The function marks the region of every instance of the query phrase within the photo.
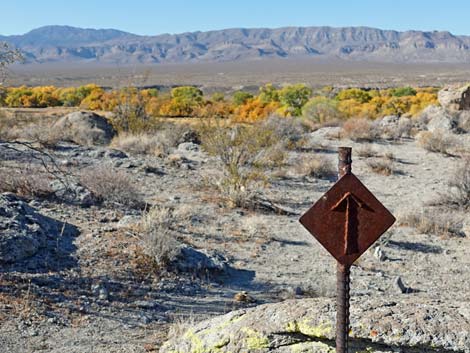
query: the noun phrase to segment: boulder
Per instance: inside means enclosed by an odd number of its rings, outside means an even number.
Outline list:
[[[52,128],[55,134],[66,140],[68,140],[81,145],[108,145],[112,139],[116,134],[116,132],[106,118],[95,113],[79,111],[81,112],[74,112],[66,115],[53,124]]]
[[[464,219],[462,223],[462,227],[461,231],[464,236],[468,238],[470,238],[470,216],[467,216],[466,219]]]
[[[99,198],[95,196],[92,192],[85,187],[79,183],[71,180],[64,181],[55,179],[49,183],[49,186],[53,192],[56,197],[62,201],[72,204],[78,205],[82,207],[89,207],[100,203]]]
[[[45,248],[49,242],[62,235],[71,236],[77,235],[78,231],[76,227],[53,219],[41,214],[35,209],[13,194],[6,193],[0,195],[0,263],[12,263],[23,260],[36,254],[41,248]]]
[[[384,116],[384,117],[378,121],[378,125],[381,127],[397,127],[399,123],[400,118],[398,116],[394,115],[393,115]]]
[[[178,151],[187,152],[199,152],[200,150],[200,146],[197,144],[190,142],[186,142],[178,145],[177,149]]]
[[[460,132],[464,132],[466,133],[470,132],[470,111],[462,111],[457,114],[458,128]]]
[[[444,131],[449,131],[455,128],[457,125],[456,119],[453,118],[444,108],[434,105],[430,105],[422,111],[419,117],[419,121],[426,125],[427,129],[432,132],[439,130]]]
[[[231,353],[296,352],[335,352],[335,305],[334,300],[327,298],[289,300],[279,303],[261,305],[253,308],[239,310],[198,323],[188,328],[179,336],[170,337],[161,347],[160,353],[177,352]],[[455,352],[470,352],[470,309],[465,302],[450,303],[409,296],[398,301],[391,298],[379,297],[375,299],[367,297],[353,298],[351,305],[351,319],[350,346],[351,352]]]
[[[174,256],[170,262],[169,267],[183,273],[208,274],[226,274],[229,268],[228,261],[223,255],[214,250],[211,251],[203,249],[199,250],[187,245],[181,245],[176,251]]]
[[[450,111],[470,110],[470,85],[461,86],[457,85],[452,85],[444,88],[438,92],[438,100],[442,107]]]

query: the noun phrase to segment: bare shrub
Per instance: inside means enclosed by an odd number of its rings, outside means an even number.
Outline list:
[[[31,198],[41,197],[42,198],[51,196],[53,192],[49,184],[51,179],[49,175],[37,169],[37,168],[26,167],[21,169],[11,168],[4,168],[0,169],[0,192],[11,192],[24,197]]]
[[[127,152],[131,154],[144,154],[157,156],[162,157],[168,154],[169,150],[168,146],[161,141],[158,136],[146,134],[143,133],[139,134],[122,133],[114,137],[110,145],[111,147]]]
[[[365,158],[369,158],[377,156],[377,151],[369,144],[365,145],[360,146],[354,150],[356,154],[360,157]]]
[[[383,155],[384,160],[385,159],[391,161],[395,161],[396,159],[396,158],[393,152],[389,151],[387,152]]]
[[[274,115],[264,121],[258,124],[259,129],[268,131],[272,133],[278,139],[279,143],[283,144],[285,148],[292,150],[298,149],[303,147],[304,141],[304,135],[307,131],[306,126],[302,122],[302,120],[295,118],[285,118]]]
[[[334,177],[336,174],[335,168],[330,160],[326,157],[317,155],[318,156],[313,156],[309,158],[304,158],[298,166],[299,171],[302,175],[309,176],[317,178],[323,178],[328,179]]]
[[[135,182],[123,171],[113,169],[109,166],[102,165],[87,168],[82,171],[80,177],[81,183],[103,202],[110,205],[119,205],[134,208],[141,208],[145,206],[145,203],[139,191],[135,186]]]
[[[450,150],[458,146],[458,142],[454,136],[452,135],[438,130],[433,132],[429,131],[424,131],[419,134],[417,141],[418,145],[426,150],[431,152],[435,152],[445,154],[450,154]]]
[[[375,158],[373,159],[369,159],[366,163],[368,168],[373,172],[377,174],[388,176],[392,175],[395,172],[394,167],[393,160],[391,159],[386,158],[382,159]]]
[[[280,163],[282,161],[267,160],[272,154],[266,152],[280,142],[279,138],[274,129],[262,124],[256,124],[252,126],[246,126],[238,125],[229,127],[218,121],[202,124],[199,128],[203,148],[210,154],[217,157],[223,165],[223,177],[218,179],[215,185],[224,196],[229,206],[236,207],[249,207],[251,203],[251,199],[261,185],[260,181],[264,178],[261,168],[267,165]],[[274,154],[278,160],[279,154]]]
[[[455,170],[451,175],[448,182],[449,188],[447,193],[440,196],[440,197],[435,204],[444,204],[456,206],[463,209],[470,209],[470,155],[463,158],[462,162]]]
[[[117,131],[122,132],[128,132],[139,133],[147,130],[152,127],[152,122],[145,109],[145,101],[140,91],[133,87],[126,87],[121,90],[119,104],[115,107],[112,122]]]
[[[343,114],[338,110],[338,101],[333,99],[328,98],[324,96],[316,96],[311,99],[306,103],[302,109],[302,115],[307,124],[313,127],[316,125],[320,126],[325,123],[333,121],[337,121],[343,118]]]
[[[10,133],[10,139],[17,139],[24,140],[37,143],[42,147],[51,148],[55,147],[58,143],[62,139],[61,132],[55,129],[51,129],[51,125],[45,122],[39,122],[37,123],[29,124],[21,127],[12,129]]]
[[[170,147],[177,147],[180,143],[187,142],[192,142],[198,144],[200,143],[200,137],[197,129],[190,125],[185,123],[165,123],[156,133],[164,144]]]
[[[413,123],[410,118],[401,117],[398,122],[389,124],[382,125],[378,124],[376,125],[377,131],[381,138],[383,139],[395,141],[404,138],[409,138],[412,134],[413,127]]]
[[[461,235],[460,222],[453,217],[452,215],[441,210],[432,209],[427,211],[419,213],[409,213],[398,218],[400,226],[407,226],[416,229],[419,233],[436,235],[445,238]]]
[[[377,130],[373,123],[366,119],[349,119],[343,124],[341,134],[341,138],[348,138],[354,141],[361,142],[366,141],[370,142],[376,140],[378,136]]]
[[[177,220],[173,210],[166,208],[152,207],[142,218],[137,228],[141,245],[139,250],[145,255],[151,258],[155,265],[159,268],[165,267],[174,257],[177,253],[179,243],[178,242],[175,237],[174,230],[175,223]]]

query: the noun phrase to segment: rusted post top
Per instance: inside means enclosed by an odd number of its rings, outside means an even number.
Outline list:
[[[341,177],[347,174],[351,174],[352,164],[352,148],[350,147],[339,147],[338,152],[338,176]]]

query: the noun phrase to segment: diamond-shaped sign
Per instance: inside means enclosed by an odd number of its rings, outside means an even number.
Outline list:
[[[344,265],[350,265],[366,251],[395,221],[394,217],[359,180],[354,174],[346,174],[309,209],[300,219],[301,224],[323,245],[338,262]]]

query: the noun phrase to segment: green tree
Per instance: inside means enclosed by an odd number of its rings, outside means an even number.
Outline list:
[[[349,88],[351,89],[346,89],[339,92],[336,98],[341,101],[345,100],[349,100],[351,99],[362,104],[368,102],[372,99],[372,95],[367,91],[357,88]]]
[[[221,102],[225,101],[225,97],[223,93],[219,92],[216,92],[211,95],[211,99],[209,99],[213,102]]]
[[[341,118],[341,114],[338,109],[338,101],[322,96],[317,96],[309,100],[303,107],[302,112],[302,116],[306,119],[310,120],[316,123],[324,123],[330,120],[333,120]]]
[[[232,98],[235,105],[238,106],[245,104],[249,99],[253,98],[253,96],[251,93],[243,91],[238,91],[234,93]]]
[[[417,93],[417,91],[411,87],[400,87],[391,90],[391,95],[395,97],[411,96],[415,96]]]
[[[293,85],[286,86],[279,91],[279,99],[281,103],[287,114],[285,115],[297,116],[301,115],[303,105],[305,105],[312,93],[312,89],[304,84],[297,84]]]
[[[269,83],[264,86],[260,87],[259,92],[259,98],[261,102],[267,104],[273,102],[279,102],[279,92],[273,85]]]
[[[196,87],[190,86],[183,86],[172,89],[171,94],[171,99],[168,103],[164,104],[160,110],[161,115],[176,116],[192,116],[197,115],[199,108],[203,107],[204,101],[203,92]]]

